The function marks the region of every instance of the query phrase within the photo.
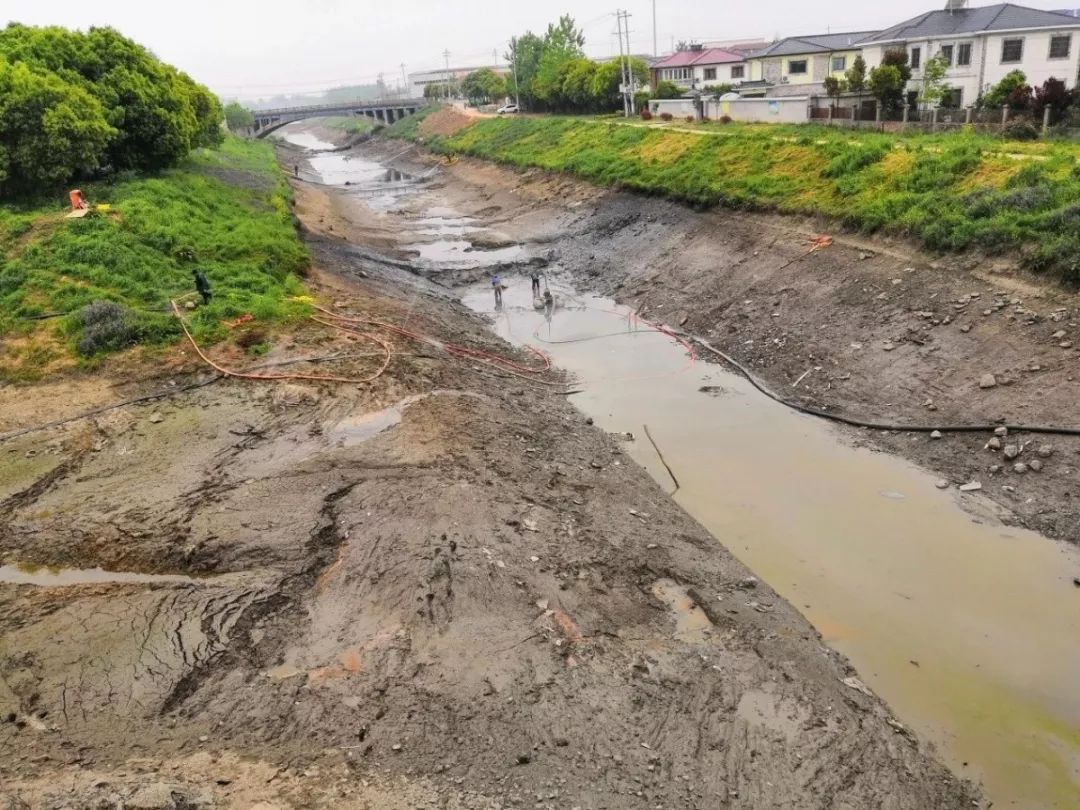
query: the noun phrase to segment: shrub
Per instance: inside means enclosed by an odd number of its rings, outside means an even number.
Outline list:
[[[648,107],[643,107],[640,112],[640,116],[642,120],[648,121],[652,120],[653,116],[651,112]]]
[[[693,115],[687,115],[684,120],[688,123],[693,123],[697,120],[696,119]]]
[[[704,123],[709,123],[711,122],[711,118],[707,115],[703,115],[701,121]]]
[[[88,357],[108,351],[114,351],[134,344],[139,340],[140,330],[131,311],[112,301],[95,301],[85,307],[74,316],[74,324],[78,331],[76,349],[79,354]]]
[[[664,112],[660,114],[660,118],[664,121],[669,122],[667,121],[672,121],[674,116],[670,113]]]
[[[1002,136],[1007,139],[1021,141],[1029,141],[1038,140],[1040,136],[1040,131],[1032,122],[1025,120],[1009,122],[1002,130]]]
[[[725,114],[720,117],[719,122],[723,124],[730,124],[733,120],[730,116]]]

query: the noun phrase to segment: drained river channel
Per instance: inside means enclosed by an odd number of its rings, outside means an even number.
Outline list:
[[[1080,573],[1080,550],[1024,530],[1005,526],[979,505],[978,496],[939,490],[934,477],[904,460],[857,446],[825,422],[794,412],[761,394],[744,378],[691,355],[680,342],[635,319],[628,307],[572,289],[570,267],[542,279],[556,302],[551,309],[535,308],[528,274],[503,267],[504,301],[497,309],[489,282],[464,289],[463,300],[509,342],[538,348],[577,380],[572,402],[606,431],[634,436],[625,446],[683,508],[816,625],[827,644],[849,657],[864,682],[890,704],[899,721],[933,744],[956,773],[979,783],[996,808],[1080,808],[1080,592],[1072,582]],[[416,238],[418,264],[481,268],[525,257],[525,249],[470,250],[468,235],[484,226],[445,207],[432,207],[404,225],[403,246]],[[309,160],[319,182],[348,187],[374,211],[392,210],[396,194],[417,192],[424,183],[357,155],[319,154]],[[285,136],[304,148],[330,148],[305,132]],[[437,190],[423,191],[436,205]],[[975,498],[965,510],[960,499]]]

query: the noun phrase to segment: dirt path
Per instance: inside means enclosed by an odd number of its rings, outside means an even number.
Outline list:
[[[184,575],[183,582],[109,583],[107,574],[69,588],[0,584],[0,790],[14,807],[238,807],[505,808],[523,806],[602,808],[968,808],[973,792],[941,767],[799,615],[683,513],[623,451],[619,441],[591,426],[564,399],[558,374],[510,376],[496,368],[384,330],[396,350],[388,373],[364,389],[226,382],[159,404],[15,440],[1,448],[8,459],[50,458],[49,470],[20,465],[0,506],[0,552],[4,562]],[[305,186],[297,202],[318,263],[315,291],[339,312],[369,317],[506,356],[512,352],[442,289],[409,271],[407,251],[385,250],[386,222]],[[547,181],[472,194],[507,238],[517,238],[521,214],[561,192],[564,216],[529,237],[536,244],[587,225],[598,241],[639,228],[630,209],[611,219],[608,235],[577,219],[576,206],[597,192]],[[363,350],[345,336],[307,326],[275,349],[284,355]],[[375,359],[364,355],[339,364],[345,370],[369,370]],[[461,166],[475,185],[496,170]]]

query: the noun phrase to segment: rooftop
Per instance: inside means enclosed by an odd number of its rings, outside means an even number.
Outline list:
[[[677,52],[653,64],[652,67],[657,69],[743,62],[747,57],[743,54],[737,53],[723,49],[715,48],[708,48],[700,50],[690,50]]]
[[[1065,12],[1044,11],[1008,3],[973,8],[931,11],[864,38],[861,42],[866,44],[926,39],[993,31],[1008,31],[1025,29],[1073,27],[1080,26],[1080,19]]]

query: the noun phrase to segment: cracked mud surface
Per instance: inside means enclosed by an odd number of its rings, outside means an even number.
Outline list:
[[[185,583],[100,583],[54,588],[0,584],[0,792],[35,807],[166,806],[441,808],[575,807],[590,808],[970,808],[974,795],[893,719],[880,700],[842,682],[854,674],[797,612],[764,585],[747,586],[749,572],[622,453],[619,442],[594,428],[554,390],[395,340],[398,351],[388,373],[364,389],[225,382],[157,404],[14,440],[0,448],[16,468],[1,507],[0,553],[5,561],[190,576]],[[443,291],[362,249],[314,234],[318,294],[344,311],[369,313],[500,353],[511,352]],[[411,398],[396,424],[357,433],[360,417]],[[295,337],[298,351],[331,351],[342,342],[308,330]],[[684,595],[675,601],[656,595],[660,582]],[[688,635],[680,609],[699,612]]]

